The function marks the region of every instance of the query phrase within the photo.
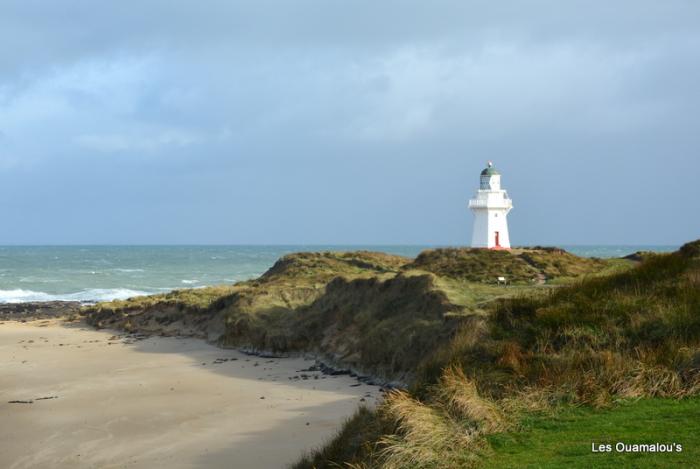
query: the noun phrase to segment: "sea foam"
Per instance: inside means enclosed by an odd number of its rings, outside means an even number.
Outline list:
[[[89,289],[77,292],[69,293],[50,294],[45,292],[40,292],[29,290],[18,289],[8,290],[0,290],[0,303],[44,302],[51,301],[71,301],[90,302],[107,301],[125,299],[132,297],[154,294],[150,292],[120,288],[114,289]]]

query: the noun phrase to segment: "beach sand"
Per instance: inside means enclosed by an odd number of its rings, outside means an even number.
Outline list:
[[[156,337],[141,338],[111,331],[97,331],[81,323],[64,323],[59,320],[42,320],[23,323],[8,321],[0,323],[0,468],[196,468],[271,468],[284,467],[296,460],[303,451],[319,446],[336,432],[345,418],[351,415],[360,404],[373,405],[380,396],[378,387],[361,384],[347,376],[327,376],[317,372],[301,371],[314,363],[300,358],[266,359],[217,348],[197,339]]]

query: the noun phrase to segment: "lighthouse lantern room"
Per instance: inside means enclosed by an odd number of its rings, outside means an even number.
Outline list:
[[[510,244],[507,220],[507,215],[512,208],[512,201],[505,190],[501,189],[500,173],[494,168],[493,163],[489,161],[488,166],[480,174],[480,187],[474,198],[469,201],[469,207],[475,215],[471,246],[478,248],[501,249],[510,249]]]

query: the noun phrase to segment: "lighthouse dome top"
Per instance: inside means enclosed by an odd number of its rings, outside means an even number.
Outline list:
[[[488,163],[488,167],[484,169],[481,173],[481,176],[485,176],[500,175],[500,173],[493,167],[493,163],[489,161]]]

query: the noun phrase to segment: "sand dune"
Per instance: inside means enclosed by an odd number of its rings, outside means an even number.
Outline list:
[[[0,322],[0,467],[13,469],[41,467],[150,468],[267,468],[284,467],[298,457],[303,450],[322,444],[361,403],[372,405],[379,394],[377,387],[360,384],[348,376],[333,377],[314,372],[302,372],[314,362],[301,359],[264,359],[214,347],[196,339],[158,337],[141,339],[115,333],[93,330],[81,324],[66,324],[53,320],[22,323]]]

